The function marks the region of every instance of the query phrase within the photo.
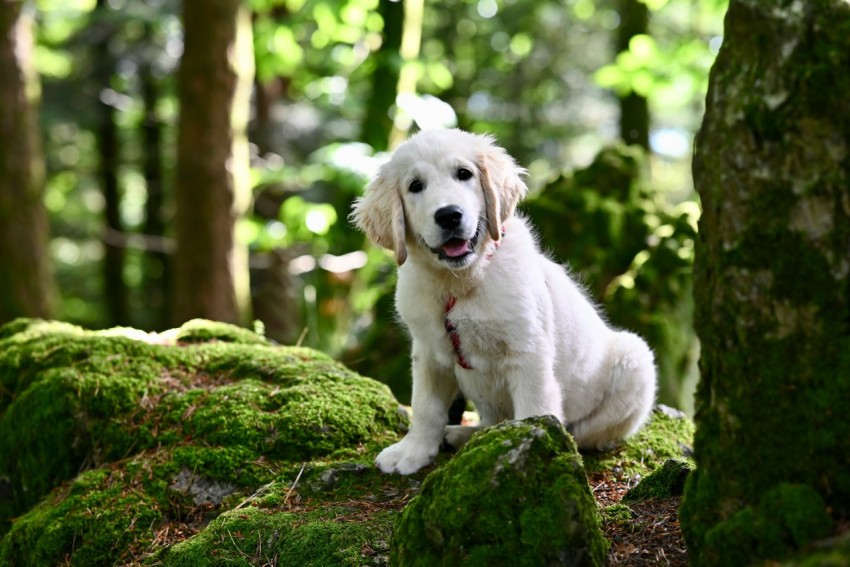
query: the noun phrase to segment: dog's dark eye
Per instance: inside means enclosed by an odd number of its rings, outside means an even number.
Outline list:
[[[409,187],[409,191],[412,193],[417,193],[423,190],[424,187],[421,181],[417,179],[415,179],[410,182]]]
[[[456,176],[458,180],[463,181],[469,180],[473,177],[473,173],[467,168],[462,167],[457,170]]]

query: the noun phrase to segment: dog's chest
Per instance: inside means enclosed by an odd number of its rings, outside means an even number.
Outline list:
[[[512,351],[511,344],[511,331],[509,321],[493,317],[482,317],[481,313],[471,313],[465,310],[450,307],[450,299],[442,318],[443,327],[450,346],[456,356],[458,365],[467,370],[477,367],[481,369],[487,367],[497,359],[502,359]],[[478,364],[473,365],[473,361]]]
[[[396,304],[399,314],[408,327],[419,352],[436,360],[440,366],[455,366],[462,370],[489,371],[502,367],[507,360],[519,354],[533,351],[541,330],[536,315],[539,310],[525,290],[507,287],[497,276],[480,281],[475,287],[457,295],[443,286],[435,285],[427,272],[412,269],[400,270]]]

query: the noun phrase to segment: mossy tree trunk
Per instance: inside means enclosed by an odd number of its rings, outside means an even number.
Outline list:
[[[705,115],[694,161],[694,179],[703,204],[695,269],[696,328],[702,343],[702,378],[697,395],[695,454],[697,469],[689,480],[681,513],[683,529],[694,565],[736,565],[761,560],[780,560],[809,541],[829,534],[831,520],[850,515],[850,421],[845,417],[850,393],[850,102],[850,4],[842,0],[815,0],[806,2],[731,0],[723,45],[711,74]]]
[[[26,10],[23,0],[0,1],[0,324],[20,316],[48,317],[52,315],[54,295],[51,264],[48,248],[49,234],[47,213],[43,203],[44,183],[44,165],[37,119],[38,83],[33,64],[32,16]]]
[[[178,322],[195,317],[246,324],[250,319],[247,246],[237,236],[237,223],[247,210],[250,202],[248,142],[246,132],[254,67],[249,6],[240,0],[186,0],[183,4],[185,47],[178,79],[178,95],[181,109],[178,131],[178,159],[175,191],[176,211],[175,223],[177,246],[174,267],[175,281],[173,318]]]

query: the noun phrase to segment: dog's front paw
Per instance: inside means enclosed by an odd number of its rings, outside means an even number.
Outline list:
[[[411,474],[430,464],[437,451],[414,441],[410,441],[407,436],[401,441],[383,450],[378,456],[375,461],[376,466],[384,473],[398,473],[404,475]]]

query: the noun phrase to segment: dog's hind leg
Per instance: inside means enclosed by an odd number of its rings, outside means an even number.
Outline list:
[[[656,388],[656,373],[653,354],[645,342],[639,336],[626,332],[617,332],[611,339],[606,363],[600,371],[608,374],[608,378],[600,376],[608,385],[601,402],[590,414],[580,420],[569,425],[568,430],[574,435],[579,448],[603,450],[637,431],[647,419],[654,403]]]
[[[466,444],[474,433],[486,427],[485,425],[461,426],[463,425],[450,425],[445,427],[445,435],[444,439],[447,444],[456,449],[459,449]]]

